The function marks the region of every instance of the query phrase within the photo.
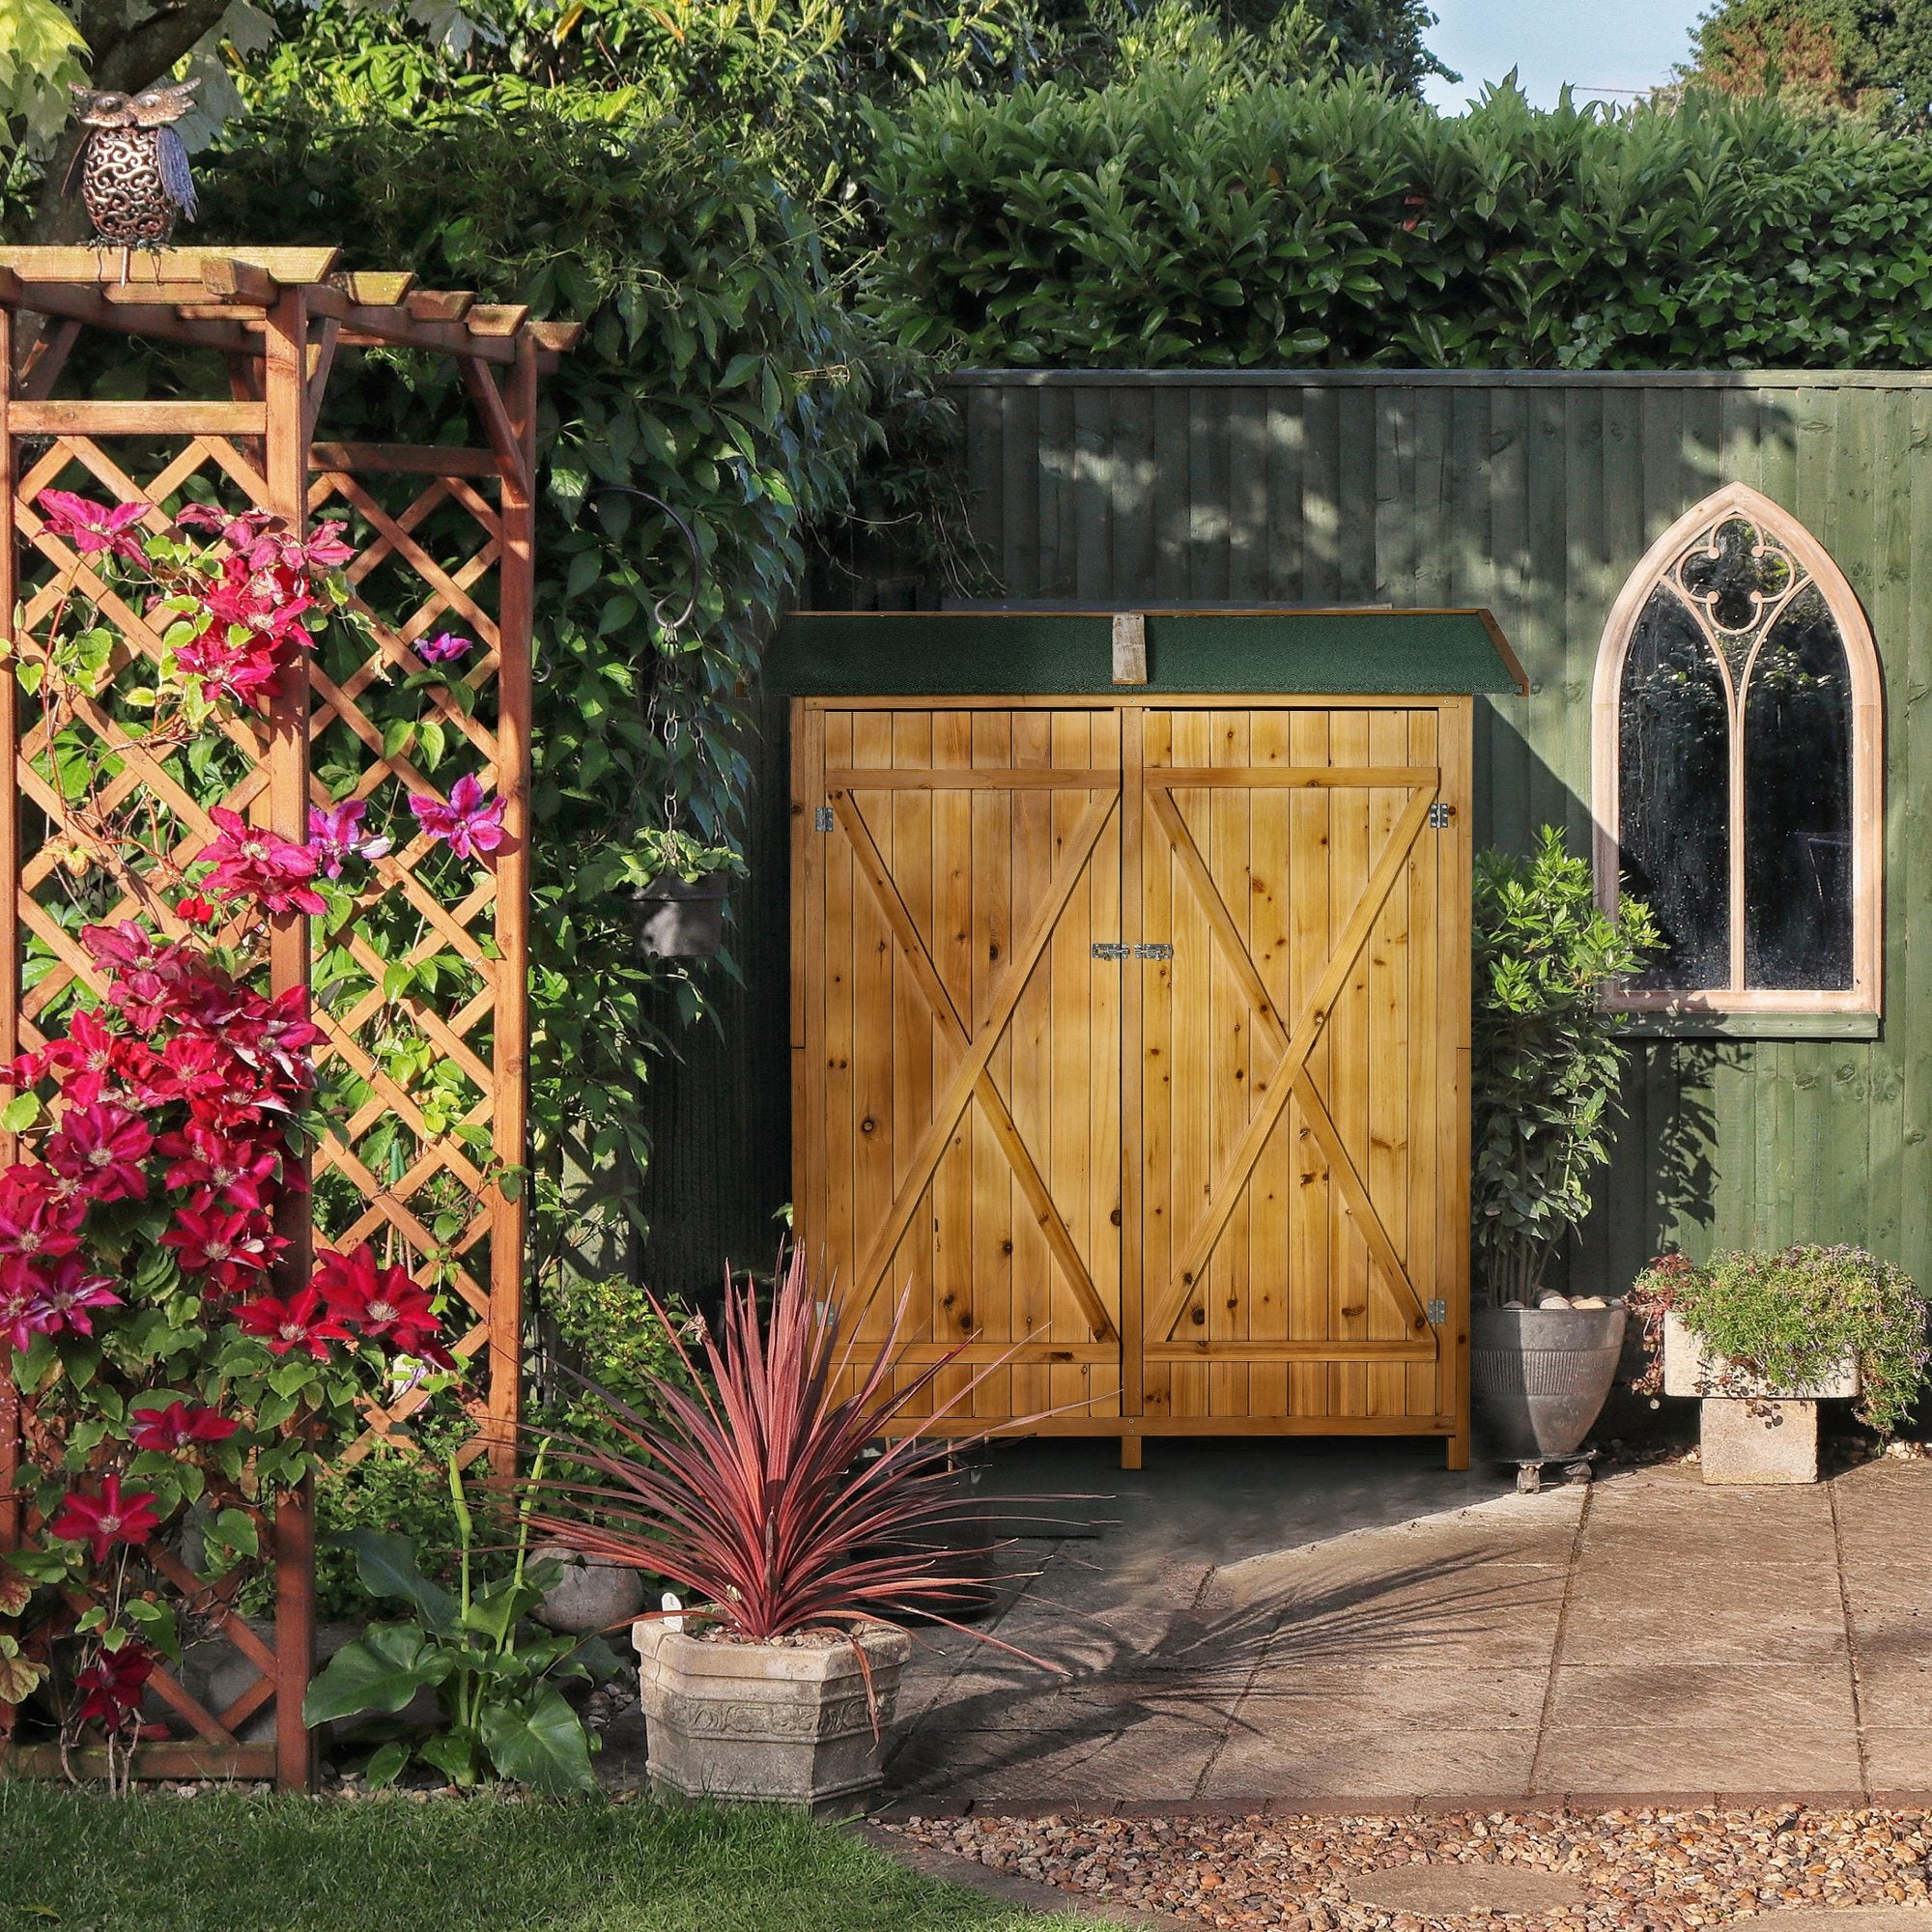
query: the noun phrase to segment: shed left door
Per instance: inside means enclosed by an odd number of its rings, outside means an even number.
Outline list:
[[[937,1392],[942,1400],[1019,1344],[1014,1359],[980,1383],[965,1413],[988,1420],[1062,1409],[1073,1417],[1119,1414],[1121,1379],[1121,966],[1103,952],[1120,938],[1121,720],[1113,710],[931,706],[853,710],[800,704],[793,723],[797,811],[793,1037],[798,1064],[796,1185],[800,1236],[862,1337],[884,1337],[904,1295],[901,1377],[973,1337]]]

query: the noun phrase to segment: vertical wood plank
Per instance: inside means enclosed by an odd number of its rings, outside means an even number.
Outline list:
[[[1121,1205],[1120,1298],[1122,1338],[1121,1408],[1123,1418],[1136,1419],[1144,1413],[1146,1321],[1145,1285],[1152,1265],[1146,1254],[1149,1167],[1142,1084],[1148,1050],[1145,1030],[1148,975],[1136,972],[1123,980],[1121,1002],[1119,1192]],[[1145,828],[1143,781],[1145,712],[1139,707],[1123,707],[1120,713],[1122,772],[1121,840],[1122,939],[1136,946],[1149,937],[1143,899]]]
[[[1296,1101],[1291,1100],[1283,1116],[1289,1131],[1291,1275],[1289,1333],[1296,1341],[1327,1340],[1335,1336],[1329,1232],[1336,1208],[1327,1163]],[[1289,917],[1291,999],[1282,1010],[1291,1017],[1291,1031],[1301,1022],[1329,953],[1334,923],[1330,883],[1331,792],[1325,787],[1297,788],[1290,795]],[[1291,757],[1296,767],[1332,764],[1330,712],[1309,709],[1290,714]],[[1314,1361],[1291,1364],[1289,1382],[1291,1414],[1313,1417],[1334,1413],[1329,1374],[1325,1366]],[[1332,1055],[1324,1033],[1308,1060],[1318,1087],[1327,1092]]]
[[[1366,943],[1348,970],[1323,1033],[1330,1052],[1322,1092],[1342,1144],[1361,1174],[1367,1165],[1369,1048],[1368,963],[1372,947]],[[1330,897],[1338,929],[1362,897],[1377,853],[1372,847],[1370,793],[1351,787],[1331,790]],[[1363,1234],[1337,1193],[1331,1217],[1330,1335],[1353,1341],[1369,1339],[1370,1262]],[[1369,713],[1337,708],[1330,719],[1331,755],[1338,765],[1358,768],[1372,764]],[[1369,1414],[1368,1371],[1361,1362],[1344,1362],[1330,1369],[1331,1412],[1358,1418]]]
[[[18,692],[14,673],[16,605],[19,599],[15,497],[18,463],[10,419],[14,366],[14,311],[0,305],[0,767],[7,781],[0,788],[0,1056],[11,1061],[22,1050],[18,1031],[21,966]],[[0,1548],[14,1547],[20,1535],[19,1504],[13,1492],[19,1456],[18,1399],[5,1361],[0,1361]],[[17,1159],[18,1137],[0,1129],[0,1166]],[[0,1737],[12,1729],[10,1716],[0,1722]]]

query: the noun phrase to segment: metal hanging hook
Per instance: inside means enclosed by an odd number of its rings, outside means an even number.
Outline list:
[[[673,523],[685,540],[691,557],[692,588],[684,608],[675,618],[667,618],[666,611],[668,597],[656,600],[652,607],[653,621],[661,635],[674,636],[694,614],[701,591],[704,570],[701,549],[691,526],[673,507],[654,494],[627,485],[604,484],[597,487],[600,493],[622,494],[636,497],[659,509]]]

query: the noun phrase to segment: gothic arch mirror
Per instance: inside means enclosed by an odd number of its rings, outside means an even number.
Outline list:
[[[1650,968],[1614,1002],[1637,1011],[1875,1013],[1879,1010],[1882,684],[1874,639],[1856,596],[1829,554],[1797,521],[1755,491],[1732,483],[1689,511],[1650,549],[1624,587],[1606,624],[1597,665],[1593,724],[1595,859],[1599,896],[1607,911],[1623,891],[1649,903],[1666,944]]]

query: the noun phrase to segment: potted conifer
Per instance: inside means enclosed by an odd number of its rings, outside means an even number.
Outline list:
[[[552,1487],[554,1508],[534,1511],[531,1522],[587,1554],[664,1577],[686,1593],[680,1609],[635,1623],[652,1781],[680,1795],[786,1804],[836,1816],[857,1810],[879,1780],[881,1748],[911,1641],[895,1621],[916,1618],[961,1629],[951,1612],[986,1579],[952,1547],[962,1524],[978,1526],[984,1502],[962,1497],[956,1466],[961,1444],[930,1435],[955,1412],[971,1415],[974,1389],[1005,1361],[980,1368],[952,1399],[936,1399],[935,1387],[958,1351],[894,1381],[904,1302],[889,1335],[864,1350],[841,1340],[838,1317],[795,1254],[775,1282],[768,1318],[761,1319],[753,1283],[727,1283],[722,1324],[703,1335],[701,1367],[661,1309],[655,1312],[682,1365],[652,1387],[648,1409],[609,1404],[604,1422],[621,1448],[586,1441],[554,1447],[578,1465],[581,1479]]]
[[[1528,859],[1488,851],[1477,862],[1474,891],[1472,1233],[1478,1294],[1472,1324],[1471,1378],[1476,1425],[1495,1457],[1524,1463],[1566,1457],[1577,1449],[1598,1416],[1615,1377],[1625,1320],[1623,1305],[1596,1296],[1570,1297],[1545,1288],[1545,1269],[1560,1242],[1589,1212],[1589,1175],[1606,1160],[1627,1050],[1619,1037],[1625,1018],[1605,1009],[1604,994],[1617,980],[1635,973],[1660,940],[1646,907],[1625,896],[1613,921],[1597,907],[1588,865],[1566,851],[1560,830],[1547,826]]]

